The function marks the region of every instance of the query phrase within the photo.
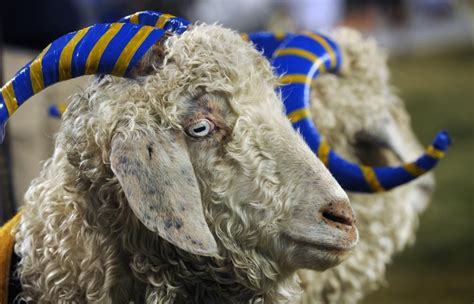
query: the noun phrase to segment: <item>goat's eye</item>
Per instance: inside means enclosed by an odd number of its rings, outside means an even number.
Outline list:
[[[190,125],[186,128],[186,132],[191,136],[197,138],[203,137],[208,135],[209,133],[213,131],[214,127],[213,123],[206,119],[202,119],[200,120],[195,122]]]

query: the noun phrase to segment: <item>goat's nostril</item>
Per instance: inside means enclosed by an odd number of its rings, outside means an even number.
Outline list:
[[[333,222],[339,223],[347,225],[352,225],[353,223],[354,222],[352,217],[348,217],[344,215],[339,215],[326,211],[322,213],[322,215],[323,217]]]
[[[330,203],[326,206],[322,208],[320,212],[322,217],[328,222],[334,224],[341,224],[349,226],[353,226],[355,223],[355,219],[353,211],[348,202],[344,201],[336,201]]]

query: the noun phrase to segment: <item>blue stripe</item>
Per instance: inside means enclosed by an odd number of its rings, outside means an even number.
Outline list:
[[[58,106],[53,104],[54,105],[50,105],[48,111],[50,116],[56,118],[61,118],[62,115],[60,111],[59,110]]]
[[[139,24],[142,25],[155,26],[157,21],[162,14],[162,13],[146,11],[139,14]]]
[[[314,64],[314,62],[300,56],[294,55],[280,55],[275,58],[273,64],[277,71],[278,75],[295,74],[302,74],[307,75],[311,68]],[[318,71],[313,75],[313,79],[320,74],[319,68]]]
[[[258,51],[262,52],[265,57],[270,61],[275,51],[283,41],[276,39],[274,33],[270,32],[256,32],[248,34],[248,37]]]
[[[126,46],[135,35],[142,26],[138,25],[130,24],[124,24],[124,25],[109,43],[104,52],[99,63],[97,74],[110,74],[114,68],[115,64]]]
[[[8,111],[5,104],[2,94],[0,94],[0,145],[3,141],[5,136],[5,131],[6,123],[8,119],[9,115],[8,116]]]
[[[176,18],[172,18],[167,21],[164,27],[164,30],[177,33],[177,34],[181,34],[185,31],[186,31],[190,23],[190,22],[186,20],[181,18],[175,17]]]
[[[125,75],[127,77],[129,76],[130,72],[133,68],[143,56],[152,46],[154,44],[164,35],[165,31],[158,29],[154,29],[144,41],[138,49],[132,58],[129,65],[126,70]]]
[[[328,168],[332,174],[338,182],[344,189],[349,191],[366,192],[374,192],[367,183],[363,174],[359,166],[356,165],[345,160],[339,156],[332,150],[331,150],[328,157]]]
[[[77,45],[74,50],[71,64],[72,78],[81,76],[85,74],[85,66],[89,55],[93,48],[99,40],[107,31],[111,26],[111,24],[97,24],[90,28],[89,30],[83,38]]]
[[[305,91],[305,84],[296,83],[294,84],[284,85],[280,87],[280,89],[286,112],[288,114],[296,110],[306,107],[306,100],[304,99]]]
[[[33,95],[33,91],[31,79],[30,74],[30,64],[28,64],[20,70],[15,76],[12,81],[13,85],[13,89],[17,100],[18,106],[22,105],[25,101]]]
[[[1,93],[0,95],[0,127],[3,127],[3,123],[4,125],[8,119],[9,116],[7,107],[6,106],[4,99]],[[1,144],[1,140],[0,142]]]
[[[122,18],[117,21],[119,23],[130,23],[130,20],[132,15],[127,15],[129,16],[126,16]]]
[[[384,189],[388,190],[400,185],[408,182],[416,178],[413,176],[400,166],[396,167],[381,167],[373,168],[376,175],[380,183]]]
[[[419,167],[426,170],[429,170],[435,166],[439,160],[430,156],[426,155],[423,155],[423,156],[418,159],[417,158],[416,165]]]
[[[59,62],[61,54],[64,48],[70,40],[74,37],[77,32],[73,32],[65,35],[59,38],[53,42],[51,46],[47,52],[44,56],[42,62],[43,72],[44,86],[45,88],[59,81]]]

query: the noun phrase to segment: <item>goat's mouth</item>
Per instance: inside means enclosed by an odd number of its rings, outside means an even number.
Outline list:
[[[291,233],[284,233],[285,238],[292,243],[300,247],[307,248],[313,248],[321,251],[338,255],[340,254],[343,255],[348,253],[357,245],[358,238],[351,240],[345,240],[342,242],[329,242],[319,241],[313,240],[303,236],[298,236]]]
[[[318,240],[292,233],[284,232],[283,236],[290,249],[288,253],[289,258],[289,265],[297,269],[302,269],[302,268],[322,271],[339,264],[349,257],[357,243],[357,238],[352,240],[343,238],[323,239]]]

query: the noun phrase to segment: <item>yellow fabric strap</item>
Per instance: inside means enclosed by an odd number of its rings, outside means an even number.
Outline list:
[[[309,32],[304,32],[305,36],[306,35],[320,44],[321,44],[328,54],[330,58],[331,63],[331,67],[333,67],[333,69],[336,65],[336,58],[335,53],[331,46],[329,44],[324,38],[319,35]]]
[[[174,15],[168,14],[162,14],[158,19],[156,23],[155,27],[159,29],[163,29],[165,25],[168,20],[175,17]]]
[[[62,51],[59,62],[59,81],[68,80],[72,78],[71,71],[72,56],[75,48],[79,42],[85,35],[89,31],[90,27],[81,30],[77,32],[74,36],[67,44]]]
[[[139,22],[139,18],[140,12],[136,12],[138,13],[134,13],[130,18],[130,23],[134,24],[138,24]]]
[[[293,123],[296,123],[302,120],[303,119],[310,117],[311,113],[309,109],[305,108],[297,110],[296,110],[292,112],[287,115],[288,119]]]
[[[21,219],[21,211],[9,221],[0,228],[0,303],[7,303],[8,297],[8,288],[10,268],[11,257],[13,252],[14,242],[14,236],[12,235],[12,231]]]
[[[329,146],[325,141],[321,141],[321,142],[318,148],[317,155],[318,157],[323,163],[327,168],[328,165],[328,160],[329,154],[331,150]]]
[[[112,25],[107,31],[98,41],[94,46],[89,55],[86,62],[86,67],[85,74],[90,75],[96,73],[101,58],[106,48],[110,42],[124,25],[121,23],[116,23]]]
[[[67,104],[63,102],[62,102],[58,104],[58,109],[61,114],[64,114],[67,108]]]
[[[16,96],[14,91],[12,79],[11,81],[7,82],[2,89],[2,95],[6,105],[9,116],[10,116],[15,112],[18,107]]]
[[[144,27],[139,30],[136,34],[129,42],[125,48],[122,52],[117,61],[111,74],[117,76],[122,77],[124,74],[133,56],[144,41],[154,29],[153,27]]]
[[[427,148],[426,153],[426,154],[434,158],[439,159],[444,157],[445,153],[442,151],[437,149],[431,145]]]
[[[380,183],[374,171],[371,167],[365,166],[359,166],[363,174],[366,181],[371,188],[373,190],[376,192],[380,192],[385,191],[385,190]]]
[[[245,41],[249,41],[249,37],[247,33],[240,33],[241,38]]]
[[[287,84],[300,83],[302,84],[311,83],[311,78],[304,74],[288,74],[286,75],[285,75],[280,78],[280,82],[283,84]]]
[[[415,163],[410,163],[403,165],[403,169],[404,169],[410,174],[415,177],[416,177],[420,176],[426,172],[426,170],[417,166]]]
[[[286,33],[282,31],[276,31],[278,32],[274,32],[275,39],[279,40],[280,41],[284,39],[286,35]]]
[[[30,68],[30,77],[34,94],[36,94],[42,90],[44,89],[44,81],[43,76],[42,61],[44,56],[50,48],[51,44],[45,48],[35,60],[31,63]]]

